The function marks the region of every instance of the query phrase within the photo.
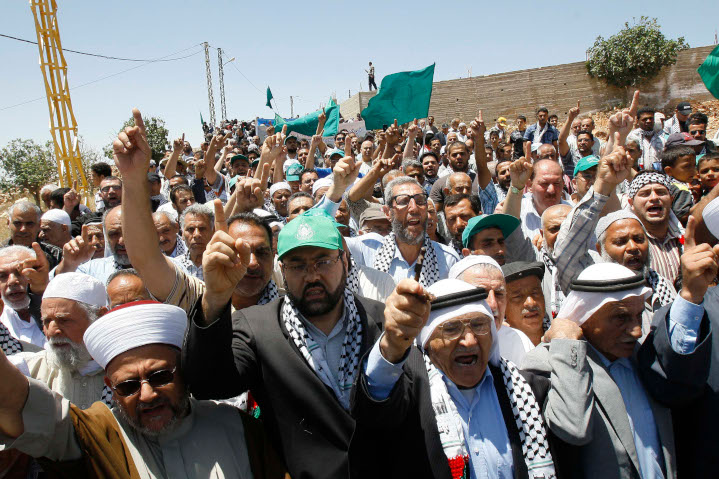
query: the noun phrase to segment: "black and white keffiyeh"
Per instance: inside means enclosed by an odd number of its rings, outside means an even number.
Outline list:
[[[529,385],[513,363],[500,357],[499,364],[503,382],[512,408],[512,412],[522,445],[522,450],[529,478],[555,478],[555,471],[547,437],[547,432],[539,405]],[[461,419],[453,400],[441,375],[425,353],[424,358],[429,380],[431,401],[440,437],[440,441],[453,473],[466,467],[469,460]],[[495,393],[501,394],[500,390]]]
[[[349,409],[349,393],[352,387],[358,369],[362,339],[362,325],[353,294],[349,289],[345,287],[344,298],[345,317],[347,321],[346,330],[341,352],[337,383],[335,383],[323,350],[308,333],[300,317],[300,313],[292,302],[289,296],[285,296],[282,307],[282,320],[290,336],[306,361],[324,383],[333,390],[336,396],[345,409]]]
[[[422,286],[427,287],[440,280],[439,270],[436,255],[429,236],[425,234],[424,240],[425,252],[419,282]],[[395,256],[395,252],[397,247],[395,233],[390,233],[385,238],[373,262],[373,268],[383,272],[388,273],[392,261]]]
[[[640,174],[635,177],[630,184],[628,194],[629,198],[634,198],[639,190],[648,184],[655,183],[661,184],[669,189],[671,188],[671,183],[666,174],[658,172],[653,171]]]
[[[359,267],[355,264],[350,255],[349,259],[349,263],[346,281],[346,286],[353,294],[358,295],[359,293]]]
[[[650,268],[646,276],[650,287],[652,288],[653,292],[651,299],[651,303],[654,310],[658,309],[669,304],[674,301],[676,295],[673,288],[665,278],[660,275],[655,271]]]
[[[6,356],[18,353],[23,351],[22,345],[19,340],[12,336],[6,327],[0,322],[0,347]]]
[[[176,246],[174,250],[170,256],[172,258],[182,256],[186,254],[187,252],[187,248],[182,237],[181,237],[178,233],[176,242]]]
[[[170,259],[182,268],[189,274],[194,277],[204,281],[204,277],[203,272],[202,265],[196,267],[190,258],[190,251],[188,250],[184,255],[175,257]]]
[[[279,292],[277,287],[274,281],[271,278],[270,280],[263,290],[260,298],[257,303],[259,305],[263,305],[268,303],[279,297]]]
[[[113,406],[113,393],[111,388],[106,385],[105,385],[101,393],[101,401],[109,407],[112,408]]]

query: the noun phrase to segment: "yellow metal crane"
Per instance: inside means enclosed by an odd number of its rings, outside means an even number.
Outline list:
[[[79,147],[77,132],[77,123],[73,112],[67,78],[67,64],[65,60],[61,43],[56,13],[57,5],[55,0],[29,0],[34,17],[39,53],[39,60],[44,79],[46,94],[50,116],[50,129],[53,139],[60,185],[69,188],[75,179],[82,193],[87,193],[88,184],[84,172]]]

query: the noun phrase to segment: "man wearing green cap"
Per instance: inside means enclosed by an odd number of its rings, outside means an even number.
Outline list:
[[[520,224],[519,220],[511,215],[501,214],[494,214],[488,215],[484,214],[471,218],[468,222],[462,234],[462,242],[463,246],[462,253],[464,257],[471,255],[485,255],[491,257],[500,265],[504,265],[507,261],[507,247],[505,243],[512,235]]]
[[[595,155],[589,155],[580,159],[577,163],[574,169],[574,173],[572,181],[572,185],[575,191],[571,196],[574,203],[581,201],[594,183],[596,177],[597,169],[599,162],[599,157]]]
[[[355,295],[346,287],[348,264],[343,248],[342,237],[331,219],[325,215],[303,214],[288,223],[278,235],[278,255],[288,295],[267,304],[230,313],[229,303],[235,284],[243,278],[248,249],[241,238],[229,245],[225,242],[210,245],[203,264],[207,290],[191,317],[183,358],[191,391],[198,398],[222,398],[233,397],[249,389],[259,405],[271,440],[277,444],[292,477],[379,477],[384,466],[383,454],[389,454],[392,449],[385,439],[357,426],[349,411],[353,385],[360,368],[360,359],[381,334],[384,305]]]
[[[290,164],[285,173],[286,182],[290,185],[292,194],[296,193],[300,191],[301,181],[300,181],[302,173],[304,169],[300,163],[294,163]]]

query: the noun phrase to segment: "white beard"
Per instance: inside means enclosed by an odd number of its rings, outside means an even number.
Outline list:
[[[17,302],[13,302],[8,299],[2,294],[2,299],[5,304],[5,306],[10,308],[16,311],[28,309],[30,305],[31,300],[28,294],[26,294],[23,299]]]
[[[48,362],[60,369],[72,371],[76,371],[87,363],[91,357],[84,344],[78,344],[66,338],[52,338],[48,338],[47,357]],[[59,349],[53,346],[60,344],[69,344],[68,348]]]

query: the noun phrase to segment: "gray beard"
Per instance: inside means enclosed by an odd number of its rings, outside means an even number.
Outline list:
[[[28,309],[30,305],[31,300],[27,293],[24,298],[18,302],[14,302],[9,300],[3,295],[1,296],[5,306],[16,311]]]
[[[48,338],[49,347],[47,350],[47,359],[50,364],[62,370],[76,371],[92,359],[84,344],[78,344],[66,338]],[[69,348],[65,349],[57,349],[52,346],[58,344],[69,344]]]
[[[156,438],[162,434],[169,432],[177,428],[180,424],[183,417],[185,417],[189,409],[189,394],[185,392],[177,406],[171,406],[173,413],[173,418],[159,430],[153,430],[141,425],[138,419],[141,410],[139,400],[136,409],[136,418],[131,418],[121,404],[117,402],[116,398],[113,396],[114,409],[116,409],[121,417],[136,430],[146,437]],[[157,400],[149,404],[151,405],[157,403]],[[160,401],[165,400],[162,397]]]
[[[423,243],[425,234],[427,230],[427,223],[426,218],[423,227],[423,232],[415,237],[409,235],[407,231],[400,222],[396,218],[392,218],[392,231],[395,235],[399,243],[404,243],[410,245],[418,245]]]
[[[119,265],[124,266],[131,266],[131,263],[128,255],[119,255],[113,252],[113,256],[115,260]]]

